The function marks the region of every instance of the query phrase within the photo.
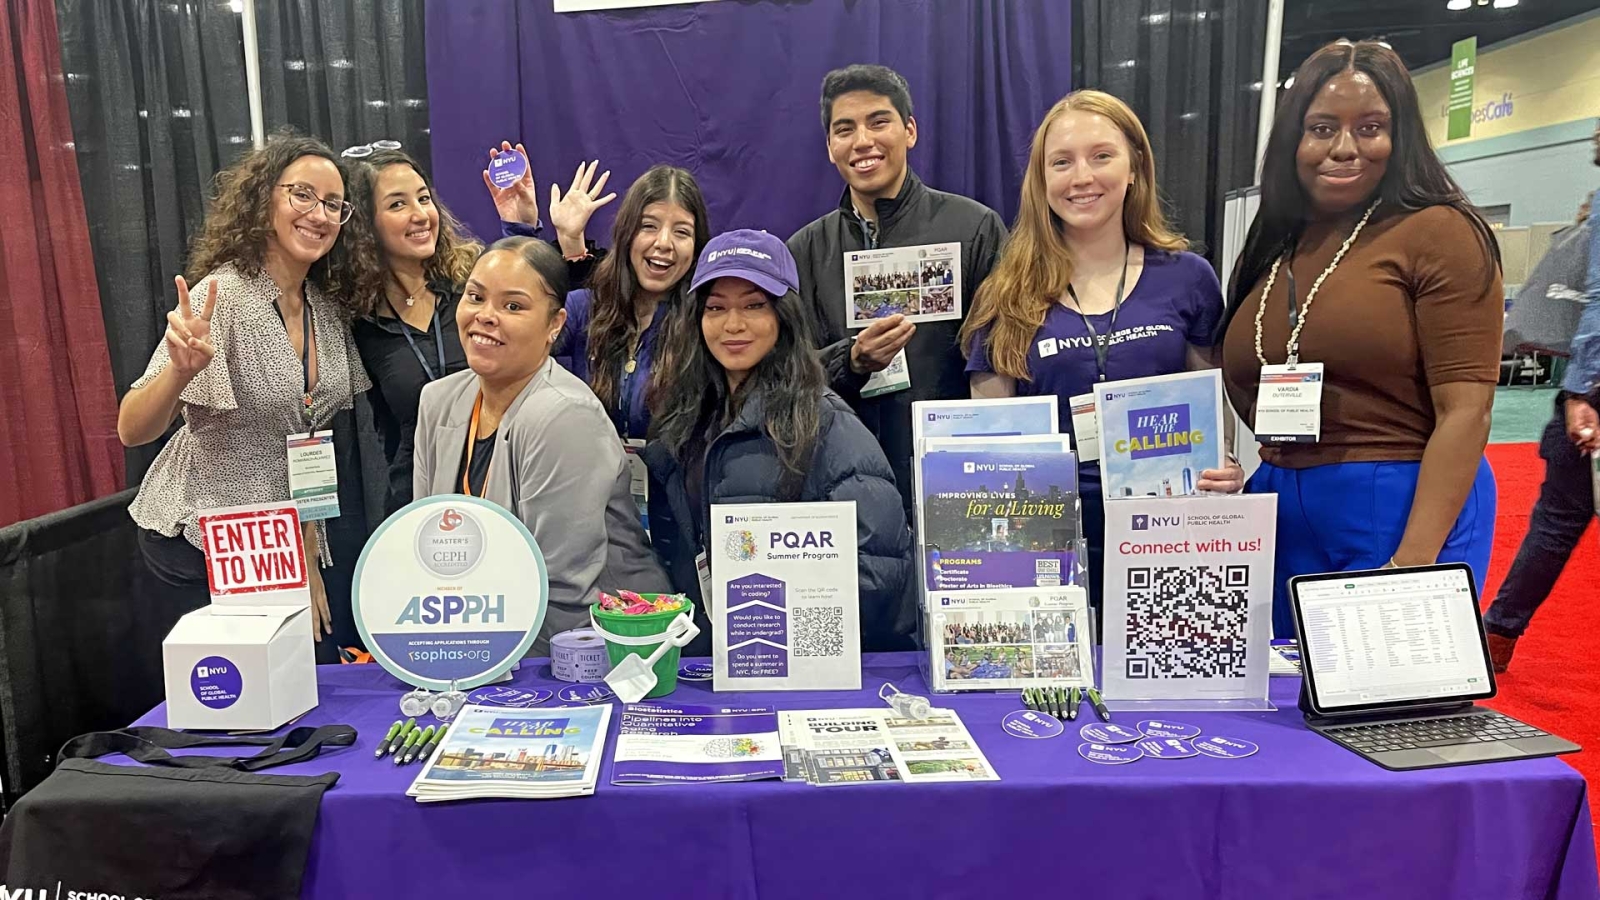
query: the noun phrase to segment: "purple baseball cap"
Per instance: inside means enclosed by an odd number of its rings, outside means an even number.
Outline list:
[[[691,291],[722,277],[736,277],[748,280],[767,293],[777,297],[799,289],[797,265],[785,243],[775,236],[763,231],[743,229],[723,233],[711,239],[704,248],[699,258]]]

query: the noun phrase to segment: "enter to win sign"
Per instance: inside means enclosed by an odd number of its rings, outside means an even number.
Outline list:
[[[214,603],[234,603],[266,604],[280,601],[275,595],[281,592],[295,592],[308,597],[308,578],[298,510],[293,502],[205,511],[197,518],[203,539],[210,591]],[[282,596],[281,602],[295,603],[295,599]]]

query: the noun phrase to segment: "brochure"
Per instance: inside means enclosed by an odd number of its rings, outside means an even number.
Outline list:
[[[1024,435],[1048,435],[1058,433],[1058,400],[1054,394],[1048,396],[989,399],[917,401],[913,403],[913,447],[918,454],[924,451],[923,439],[937,437],[970,437]]]
[[[1137,497],[1169,497],[1194,495],[1201,471],[1222,468],[1226,455],[1222,382],[1218,369],[1099,384],[1094,395],[1099,409],[1101,468],[1104,498],[1109,501]]]
[[[1080,586],[1057,588],[1045,588],[942,592],[930,595],[927,640],[931,655],[930,679],[933,691],[1014,690],[1041,686],[1086,687],[1094,685],[1087,594]]]
[[[778,714],[770,707],[667,706],[654,704],[630,704],[621,714],[612,775],[612,784],[653,784],[745,781],[780,778],[785,774],[778,733]]]
[[[547,798],[592,795],[596,784],[612,707],[604,704],[577,708],[519,709],[473,706],[463,707],[437,749],[406,793],[422,802],[477,798]]]
[[[914,322],[960,319],[962,310],[961,244],[957,242],[848,252],[844,254],[846,302],[846,317],[850,328],[863,328],[875,320],[899,314]]]
[[[780,713],[780,734],[784,751],[785,780],[820,785],[857,784],[888,781],[909,783],[926,782],[1000,780],[955,711],[935,708],[925,720],[898,718],[887,708],[860,709],[793,711]]]
[[[890,712],[887,708],[786,711],[780,714],[779,724],[784,766],[784,781],[803,781],[815,785],[856,784],[887,781],[898,782],[901,777],[890,750],[886,720]]]
[[[885,724],[891,739],[891,750],[900,768],[902,781],[909,783],[964,781],[997,781],[999,777],[957,715],[953,710],[935,708],[928,718],[920,720],[886,717]]]
[[[1077,467],[1075,455],[1065,452],[962,451],[950,450],[923,454],[918,464],[921,502],[918,507],[925,583],[929,592],[1016,587],[1054,587],[1074,582],[1074,552],[1078,546]]]

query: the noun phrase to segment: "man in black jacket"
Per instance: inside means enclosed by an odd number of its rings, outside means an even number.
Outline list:
[[[919,139],[908,87],[902,76],[881,65],[856,65],[830,72],[823,80],[821,105],[828,155],[847,185],[838,208],[800,229],[787,243],[799,266],[802,298],[810,312],[832,387],[851,404],[882,446],[890,462],[908,515],[912,509],[912,432],[910,412],[913,400],[965,398],[969,395],[964,360],[956,341],[961,319],[914,324],[898,314],[877,320],[854,335],[847,328],[844,254],[854,251],[948,243],[961,244],[962,314],[967,314],[974,292],[993,267],[1007,232],[998,214],[974,200],[928,188],[907,166],[907,153]],[[904,350],[911,387],[863,398],[862,389],[872,374],[883,370]]]

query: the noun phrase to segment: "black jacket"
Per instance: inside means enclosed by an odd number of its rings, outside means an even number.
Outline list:
[[[896,493],[893,475],[880,448],[844,401],[830,389],[822,397],[818,443],[797,502],[856,501],[860,615],[863,651],[911,649],[915,584],[910,533]],[[701,506],[693,509],[682,466],[661,441],[651,442],[643,451],[650,475],[649,508],[652,542],[676,589],[694,598],[703,635],[684,652],[689,655],[708,655],[711,640],[694,561],[709,532],[710,505],[725,503],[775,503],[782,466],[770,437],[760,428],[765,415],[759,397],[750,398],[734,423],[707,445]]]
[[[972,199],[928,188],[914,173],[909,171],[898,197],[877,201],[878,249],[960,241],[962,248],[962,320],[920,323],[906,350],[911,382],[910,389],[863,400],[858,394],[868,377],[852,372],[849,363],[853,334],[846,326],[844,253],[869,249],[867,230],[853,208],[847,188],[838,208],[802,228],[786,242],[798,265],[802,294],[832,387],[852,404],[871,433],[878,439],[892,466],[906,511],[912,510],[911,445],[911,402],[918,400],[966,398],[970,391],[957,335],[977,287],[992,270],[1008,231],[997,213]]]

